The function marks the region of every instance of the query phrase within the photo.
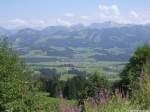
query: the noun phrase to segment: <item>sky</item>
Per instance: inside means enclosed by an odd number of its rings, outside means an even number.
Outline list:
[[[134,24],[143,24],[150,23],[150,0],[0,0],[0,26],[2,26],[8,28],[30,27],[44,27],[54,25],[62,25],[69,26],[77,24],[83,24],[88,25],[92,23],[110,21],[127,24],[127,23]]]

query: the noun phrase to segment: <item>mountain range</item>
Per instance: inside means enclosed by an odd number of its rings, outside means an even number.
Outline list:
[[[25,52],[28,48],[29,49],[33,51],[38,50],[45,52],[50,55],[52,51],[52,50],[57,52],[59,52],[55,54],[64,54],[66,57],[68,51],[74,53],[73,49],[79,49],[79,48],[83,50],[83,52],[87,51],[87,49],[90,50],[97,51],[92,53],[89,57],[96,57],[96,59],[98,59],[102,60],[106,58],[106,60],[110,60],[109,59],[110,54],[113,48],[113,52],[117,50],[117,51],[113,57],[117,56],[118,59],[117,52],[120,55],[120,53],[125,55],[125,60],[127,60],[132,54],[136,48],[141,46],[145,44],[150,44],[150,26],[149,24],[143,25],[121,24],[112,22],[106,22],[102,23],[94,23],[90,25],[86,26],[80,24],[69,27],[61,26],[50,26],[43,29],[39,30],[32,28],[26,28],[18,30],[8,30],[1,27],[0,28],[0,34],[3,38],[2,34],[3,35],[7,36],[9,40],[16,48],[21,49]],[[66,51],[62,51],[59,49],[55,49],[57,48],[62,48]],[[66,54],[61,52],[64,52],[67,51]],[[106,50],[106,53],[102,52]],[[54,56],[56,55],[51,54]],[[80,54],[82,53],[81,51]],[[123,58],[119,59],[120,60]]]

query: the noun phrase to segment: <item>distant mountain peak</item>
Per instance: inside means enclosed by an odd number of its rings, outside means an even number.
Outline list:
[[[115,22],[109,21],[105,21],[107,22],[97,23],[91,23],[93,24],[89,25],[89,28],[98,29],[108,28],[117,27],[128,26],[125,24],[123,24]]]

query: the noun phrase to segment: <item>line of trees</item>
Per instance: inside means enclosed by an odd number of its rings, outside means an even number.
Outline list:
[[[108,89],[110,84],[109,83],[105,76],[101,75],[100,74],[96,72],[96,73],[91,75],[88,77],[79,76],[75,76],[71,78],[66,81],[62,81],[59,76],[50,78],[48,79],[40,78],[40,80],[38,81],[42,82],[42,84],[41,91],[42,89],[42,92],[44,87],[44,91],[49,92],[49,95],[52,97],[58,97],[62,94],[64,98],[69,99],[74,99],[83,100],[87,98],[87,97],[91,97],[95,99],[99,99],[99,93],[101,89]]]

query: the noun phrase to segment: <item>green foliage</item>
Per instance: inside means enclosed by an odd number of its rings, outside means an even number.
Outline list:
[[[39,99],[40,105],[39,103],[40,107],[39,105],[40,108],[38,109],[42,111],[39,112],[62,112],[60,111],[61,109],[61,100],[63,99],[59,98],[55,98],[49,97],[49,93],[44,92],[41,92],[37,93],[37,95]],[[66,100],[64,99],[67,104],[74,105],[76,106],[77,105],[77,101],[75,100]]]
[[[87,81],[85,77],[80,76],[76,76],[72,78],[67,80],[67,81],[65,85],[63,93],[64,97],[71,99],[80,99],[80,95],[82,91],[83,90],[84,90],[87,83]]]
[[[142,71],[142,70],[146,64],[150,64],[150,46],[146,45],[142,47],[137,49],[137,50],[134,54],[130,59],[129,62],[121,73],[120,75],[122,79],[122,84],[127,86],[129,90],[130,88],[131,90],[131,88],[133,84],[138,78],[140,75]]]
[[[21,61],[13,50],[9,48],[8,44],[6,39],[0,43],[0,111],[4,111],[20,112],[35,111],[36,107],[35,103],[35,93],[33,88],[33,84],[31,80],[29,79],[31,78],[30,75],[31,74],[29,70],[25,64]]]
[[[85,89],[85,92],[83,92],[84,94],[83,95],[87,97],[88,99],[88,97],[92,97],[96,102],[100,100],[100,91],[103,89],[108,89],[109,87],[109,83],[105,76],[101,76],[96,72],[95,74],[91,75],[88,79],[88,83]]]
[[[50,86],[50,91],[49,92],[50,92],[50,95],[51,97],[57,97],[60,96],[60,93],[61,93],[63,87],[62,87],[63,86],[63,83],[61,83],[61,81],[57,79],[51,79],[51,81],[49,79],[50,83],[49,83],[49,86]],[[62,84],[62,85],[61,85]]]
[[[121,81],[122,84],[127,87],[128,91],[129,89],[131,94],[130,96],[132,100],[133,105],[134,103],[135,108],[140,109],[150,109],[150,88],[149,90],[150,84],[150,71],[149,73],[150,67],[150,46],[146,45],[142,47],[137,49],[137,50],[131,58],[129,63],[126,66],[122,72],[121,75],[122,80]]]
[[[79,103],[83,103],[83,102],[86,98],[91,97],[96,100],[99,100],[100,98],[100,94],[101,89],[108,89],[109,87],[109,83],[105,76],[100,76],[97,72],[86,79],[85,77],[79,76],[75,76],[71,78],[66,81],[62,81],[57,77],[50,78],[48,79],[49,80],[45,79],[40,80],[43,82],[44,86],[46,92],[49,92],[51,97],[59,97],[62,91],[64,97],[68,99],[78,99],[79,101]]]
[[[86,112],[130,112],[128,111],[132,110],[132,105],[131,107],[130,101],[126,100],[128,99],[123,99],[119,96],[121,95],[116,95],[112,96],[112,97],[106,105],[99,105],[95,107],[91,106],[92,105],[88,102],[85,103]]]
[[[136,108],[143,109],[148,109],[146,110],[150,109],[150,73],[149,69],[150,71],[150,66],[147,66],[145,71],[144,76],[140,77],[139,80],[135,85],[136,86],[134,90],[133,91],[132,102],[135,106]]]
[[[50,97],[56,97],[54,98],[59,97],[60,97],[61,93],[61,91],[62,93],[64,88],[65,82],[61,80],[60,81],[60,76],[56,75],[58,76],[54,76],[52,77],[51,75],[51,78],[45,79],[45,77],[40,77],[37,81],[38,84],[40,84],[40,91],[48,92]]]

